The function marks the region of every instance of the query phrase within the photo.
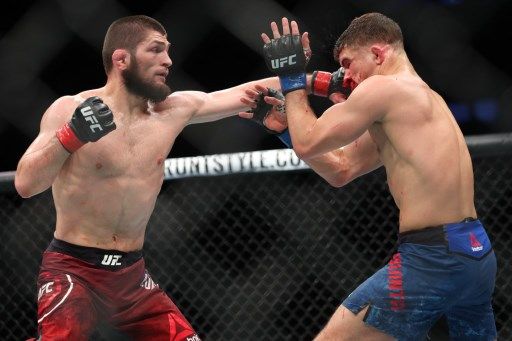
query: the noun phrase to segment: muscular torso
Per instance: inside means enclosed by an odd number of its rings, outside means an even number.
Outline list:
[[[52,187],[57,214],[56,238],[80,245],[125,251],[137,250],[142,248],[146,226],[154,207],[163,179],[164,161],[170,151],[176,137],[188,122],[186,115],[174,115],[170,109],[165,112],[154,112],[124,113],[107,99],[103,98],[114,114],[114,120],[118,128],[96,142],[86,144],[67,159]],[[85,98],[94,95],[102,97],[102,92],[89,91],[86,95],[78,96],[76,105]]]
[[[377,145],[380,157],[386,169],[388,184],[392,195],[400,211],[400,232],[459,221],[466,217],[477,217],[474,205],[474,189],[472,165],[470,156],[462,134],[457,124],[443,99],[433,91],[418,77],[406,75],[394,77],[401,93],[393,102],[383,120],[372,125],[369,130],[371,137]]]

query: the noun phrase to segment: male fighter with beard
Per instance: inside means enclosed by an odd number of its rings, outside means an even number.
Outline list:
[[[154,283],[146,270],[141,251],[147,224],[163,181],[163,163],[177,136],[187,124],[216,120],[249,108],[238,99],[257,84],[267,87],[279,88],[278,78],[266,79],[211,93],[193,91],[171,92],[165,82],[172,62],[168,54],[169,44],[165,30],[159,22],[146,16],[129,16],[113,22],[106,35],[103,48],[103,62],[108,79],[104,87],[57,99],[47,110],[42,118],[39,134],[18,163],[15,180],[16,189],[23,198],[30,197],[52,187],[57,216],[54,238],[44,253],[38,281],[38,332],[42,340],[87,340],[98,321],[105,321],[135,340],[200,340],[193,328],[166,294]],[[272,119],[265,124],[272,126]]]

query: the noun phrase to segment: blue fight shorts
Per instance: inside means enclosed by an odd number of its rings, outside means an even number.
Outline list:
[[[364,282],[341,303],[355,314],[369,306],[364,319],[365,323],[400,340],[424,340],[429,330],[442,315],[446,315],[451,340],[494,340],[497,336],[493,311],[491,303],[497,267],[496,260],[491,244],[483,226],[479,220],[467,219],[463,221],[399,234],[398,252],[394,255],[389,263]]]

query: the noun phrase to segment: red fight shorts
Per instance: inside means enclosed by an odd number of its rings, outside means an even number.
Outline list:
[[[126,253],[114,250],[107,250],[78,246],[54,239],[44,254],[38,280],[38,331],[41,340],[87,340],[99,322],[108,324],[133,340],[173,340],[196,341],[200,340],[193,328],[176,306],[151,278],[146,270],[141,251]]]

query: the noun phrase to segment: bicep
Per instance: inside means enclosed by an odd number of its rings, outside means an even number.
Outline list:
[[[68,121],[71,117],[70,109],[70,105],[63,100],[64,99],[59,99],[52,104],[46,111],[43,115],[41,119],[40,125],[40,129],[38,135],[28,148],[24,155],[29,154],[44,147],[54,136],[55,138],[56,130],[58,129]]]
[[[367,131],[371,125],[382,120],[387,110],[387,106],[381,94],[377,92],[372,84],[363,86],[361,85],[349,97],[345,102],[333,105],[324,112],[316,121],[309,133],[311,137],[313,154],[318,153],[326,152],[352,143]]]

